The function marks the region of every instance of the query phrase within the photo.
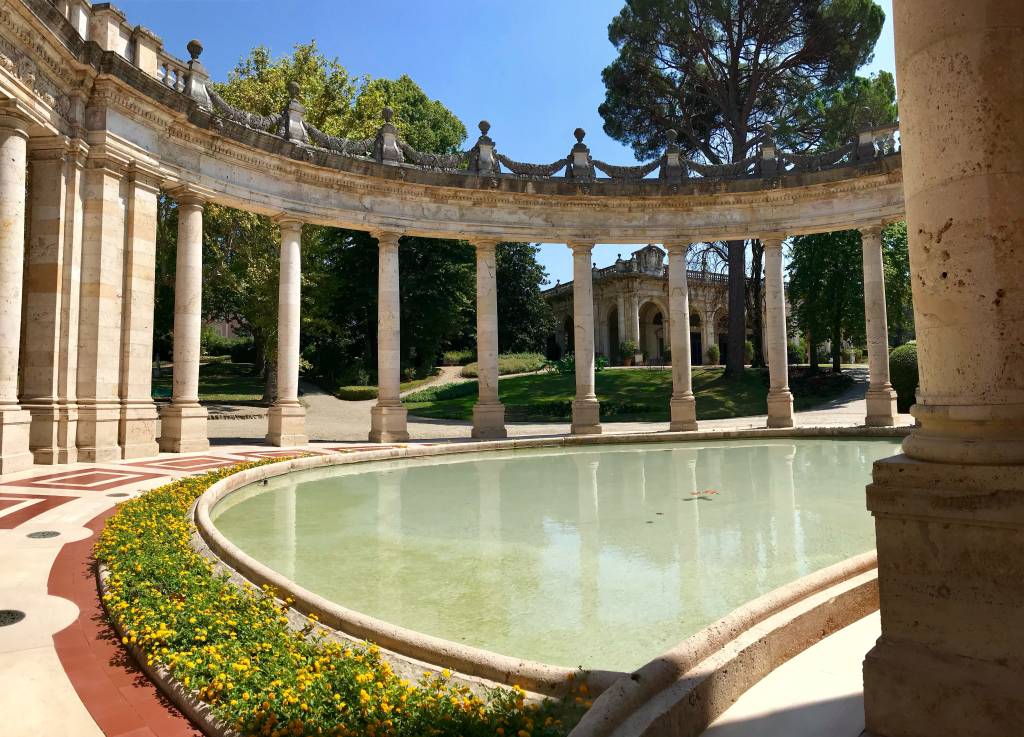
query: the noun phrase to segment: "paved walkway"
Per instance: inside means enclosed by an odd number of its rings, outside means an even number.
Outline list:
[[[125,655],[103,620],[90,565],[91,547],[104,521],[118,502],[177,477],[256,458],[289,453],[261,444],[267,421],[252,408],[243,408],[250,419],[213,419],[209,425],[216,444],[208,453],[160,456],[123,462],[42,467],[0,477],[0,653],[0,712],[3,716],[2,734],[14,737],[191,737],[198,733],[163,700]],[[372,402],[343,402],[310,387],[304,399],[308,409],[308,424],[312,437],[332,441],[308,446],[318,452],[348,452],[364,445]],[[844,655],[842,673],[796,674],[801,686],[793,689],[782,670],[765,682],[767,697],[752,689],[716,726],[716,730],[742,722],[759,724],[748,716],[772,707],[785,712],[785,705],[799,705],[810,679],[829,682],[817,685],[847,691],[859,684],[860,656]],[[858,384],[829,407],[797,415],[797,425],[859,425],[864,415],[864,376],[858,376]],[[423,440],[468,438],[469,423],[415,420],[409,423],[413,437]],[[560,434],[568,431],[566,423],[510,425],[511,436]],[[764,427],[764,416],[701,423],[704,429]],[[606,432],[666,431],[668,423],[619,423],[605,425]],[[838,634],[807,652],[811,669],[833,657],[823,650]],[[710,732],[716,737],[774,733],[755,732]],[[804,709],[803,714],[832,714],[830,709]],[[850,650],[862,654],[868,648],[859,640]],[[814,734],[847,734],[825,730]],[[850,700],[842,693],[833,700]],[[801,732],[779,732],[795,737]]]

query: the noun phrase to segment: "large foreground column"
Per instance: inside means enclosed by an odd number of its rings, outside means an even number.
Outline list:
[[[761,237],[765,254],[766,302],[766,314],[770,387],[767,400],[768,410],[767,426],[771,428],[793,427],[793,398],[788,386],[788,360],[782,249],[783,235]]]
[[[121,354],[125,231],[125,199],[124,162],[101,156],[88,161],[84,177],[84,204],[77,386],[79,417],[77,429],[78,460],[93,462],[107,462],[121,458],[119,439],[121,404],[119,395]]]
[[[401,355],[400,342],[400,319],[399,242],[401,234],[393,232],[379,232],[372,235],[378,240],[379,256],[378,322],[378,400],[371,412],[370,442],[382,443],[407,441],[409,437],[407,429],[407,412],[400,400]]]
[[[155,174],[135,166],[129,171],[126,251],[124,283],[121,383],[120,389],[121,411],[119,439],[124,459],[156,455],[159,451],[157,440],[160,422],[152,394],[152,383],[157,215],[157,200],[159,193],[159,182]]]
[[[896,396],[889,379],[888,337],[885,289],[881,242],[881,225],[861,229],[863,262],[866,333],[869,367],[869,388],[866,395],[867,410],[865,424],[869,426],[891,426],[895,424],[896,408]]]
[[[498,333],[496,270],[496,241],[477,241],[476,246],[477,323],[477,351],[479,398],[473,410],[473,424],[472,437],[477,438],[503,438],[508,436],[504,423],[504,408],[499,399]]]
[[[17,404],[24,251],[26,158],[28,134],[24,122],[18,118],[0,115],[0,475],[15,472],[31,466],[33,461],[29,448],[31,415]]]
[[[161,413],[160,450],[166,452],[190,452],[206,450],[210,447],[207,435],[207,410],[199,404],[198,393],[201,346],[202,264],[203,199],[193,193],[186,192],[177,196],[178,206],[178,229],[175,284],[172,401]]]
[[[309,442],[304,430],[305,409],[298,399],[300,344],[301,276],[301,241],[302,223],[294,219],[280,219],[281,242],[279,278],[278,327],[277,398],[269,413],[267,441],[278,446],[304,445]]]
[[[593,244],[568,244],[573,253],[573,293],[576,395],[572,407],[572,418],[571,433],[576,434],[601,434],[599,406],[595,390],[595,372],[592,267],[591,256]]]
[[[689,431],[697,429],[695,402],[692,386],[688,289],[686,267],[686,255],[689,245],[687,241],[665,245],[668,251],[669,304],[670,340],[672,348],[672,370],[673,390],[670,404],[671,410],[670,431]]]
[[[896,0],[894,13],[905,191],[920,379],[913,415],[922,423],[903,443],[905,455],[877,462],[867,502],[876,519],[882,634],[864,662],[867,733],[880,737],[919,737],[938,734],[995,737],[1020,734],[1024,716],[1024,371],[1024,128],[1024,5],[1020,0]]]

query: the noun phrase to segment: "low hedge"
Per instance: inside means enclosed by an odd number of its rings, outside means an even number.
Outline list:
[[[457,350],[447,351],[442,354],[442,365],[447,366],[464,366],[476,360],[476,355],[474,350],[469,349],[465,350]]]
[[[470,396],[476,396],[479,391],[478,382],[473,381],[440,384],[423,389],[406,396],[403,401],[411,403],[432,402],[440,400],[455,399]]]
[[[356,385],[354,386],[342,386],[337,388],[334,393],[338,399],[350,401],[363,401],[377,398],[378,394],[378,386],[366,386]]]
[[[500,355],[498,359],[499,375],[505,375],[540,371],[547,363],[547,359],[540,353],[513,353]],[[461,376],[468,378],[478,378],[479,364],[475,361],[464,366],[460,372]]]
[[[892,350],[889,357],[890,365],[890,381],[897,394],[897,406],[899,412],[906,413],[915,402],[919,376],[917,357],[916,341],[911,341]]]
[[[550,737],[566,734],[589,704],[585,682],[574,688],[575,699],[526,704],[522,689],[489,689],[482,697],[450,681],[448,672],[433,676],[425,674],[415,684],[399,677],[374,645],[350,646],[319,636],[312,616],[301,631],[288,627],[288,607],[275,600],[272,589],[240,588],[215,571],[211,562],[189,547],[194,528],[187,513],[195,499],[210,486],[232,473],[267,462],[240,465],[174,481],[120,505],[108,521],[95,547],[95,557],[109,572],[103,603],[124,634],[123,641],[140,649],[151,666],[162,666],[227,724],[245,735],[368,735],[396,737],[431,735]]]

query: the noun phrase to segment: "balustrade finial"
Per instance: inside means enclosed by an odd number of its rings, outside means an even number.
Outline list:
[[[387,123],[391,123],[394,113],[393,109],[389,106],[385,106],[382,110],[382,119]]]
[[[204,49],[200,41],[195,38],[188,42],[187,47],[186,47],[192,61],[197,61]]]
[[[574,136],[578,143],[582,143],[585,137],[586,133],[584,129],[578,126],[574,131]]]
[[[478,125],[479,130],[483,136],[487,136],[490,129],[491,125],[487,120],[481,120]]]
[[[292,80],[287,83],[286,89],[289,95],[290,99],[294,100],[299,97],[300,90],[300,86],[296,80]]]

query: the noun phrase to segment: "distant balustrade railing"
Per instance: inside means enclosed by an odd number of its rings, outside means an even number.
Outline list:
[[[620,275],[634,275],[660,277],[667,278],[667,267],[662,267],[655,273],[637,268],[633,260],[618,261],[608,267],[596,268],[592,272],[594,282]],[[699,270],[687,269],[687,280],[691,285],[708,284],[728,284],[728,274]],[[548,296],[556,296],[562,294],[571,294],[573,287],[572,281],[564,283],[558,283],[541,292]]]

